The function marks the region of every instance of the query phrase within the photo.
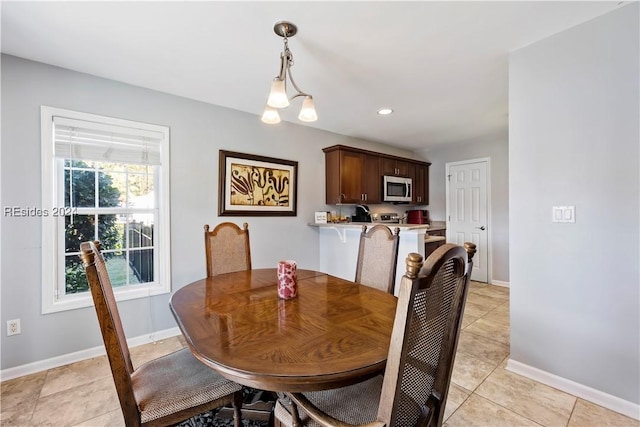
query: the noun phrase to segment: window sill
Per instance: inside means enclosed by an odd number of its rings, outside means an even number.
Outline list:
[[[83,308],[93,306],[93,300],[90,292],[84,292],[79,295],[72,295],[66,296],[57,301],[43,301],[42,314],[48,314]],[[117,301],[124,301],[170,293],[170,287],[156,284],[151,286],[131,286],[127,288],[120,288],[114,287],[114,295]]]

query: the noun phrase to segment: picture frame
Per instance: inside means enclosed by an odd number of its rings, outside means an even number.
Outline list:
[[[328,213],[324,211],[318,211],[314,213],[314,222],[317,224],[326,224],[328,221]]]
[[[262,156],[223,150],[219,150],[219,189],[218,210],[220,216],[297,216],[297,188],[298,162],[294,161]]]

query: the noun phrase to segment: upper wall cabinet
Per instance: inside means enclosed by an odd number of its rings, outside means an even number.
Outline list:
[[[415,163],[411,165],[414,169],[414,173],[412,176],[414,189],[413,194],[413,203],[419,205],[428,205],[429,201],[429,164]]]
[[[325,148],[326,190],[326,204],[351,203],[370,203],[374,204],[381,203],[380,191],[381,187],[379,164],[379,157],[369,153],[341,146]]]
[[[405,177],[409,176],[409,161],[388,157],[381,157],[381,174],[384,175],[405,176]]]
[[[428,170],[430,163],[407,159],[340,145],[323,148],[325,155],[326,189],[326,203],[333,205],[340,203],[353,204],[367,203],[372,204],[382,203],[382,175],[392,175],[412,177],[414,187],[412,204],[428,205]]]

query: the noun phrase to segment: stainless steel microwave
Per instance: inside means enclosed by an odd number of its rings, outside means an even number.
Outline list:
[[[383,178],[383,202],[393,202],[397,203],[410,202],[412,201],[412,178],[385,175]]]

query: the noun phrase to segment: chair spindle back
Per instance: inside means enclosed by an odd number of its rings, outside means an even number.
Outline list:
[[[388,426],[398,427],[419,425],[432,426],[441,425],[447,396],[460,329],[462,314],[467,295],[475,245],[466,243],[464,248],[450,244],[445,244],[432,253],[423,265],[421,255],[413,253],[407,257],[407,272],[402,280],[393,332],[378,414],[378,419],[386,422]]]
[[[100,242],[81,242],[81,255],[94,303],[110,366],[120,403],[127,420],[138,418],[138,424],[140,424],[140,413],[138,409],[134,394],[131,377],[134,371],[126,338],[104,259],[100,251]]]

